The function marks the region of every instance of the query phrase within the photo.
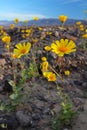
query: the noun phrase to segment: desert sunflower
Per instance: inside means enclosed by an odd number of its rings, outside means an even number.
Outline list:
[[[35,21],[39,20],[39,18],[35,16],[33,18],[34,22]]]
[[[10,28],[13,29],[14,29],[15,25],[14,24],[10,24]]]
[[[17,48],[14,48],[13,54],[15,54],[17,58],[19,58],[23,55],[25,55],[29,52],[31,47],[31,43],[18,43],[15,47]]]
[[[9,36],[3,36],[2,38],[2,42],[3,42],[7,44],[9,44],[11,39],[11,37]]]
[[[84,35],[83,33],[82,38],[87,38],[87,33],[85,34]]]
[[[54,44],[53,42],[51,45],[51,51],[60,56],[64,56],[64,54],[68,54],[72,52],[75,52],[76,51],[76,47],[75,43],[71,40],[70,41],[67,39],[63,40],[65,39],[61,39],[60,41],[56,40]]]
[[[14,21],[15,23],[19,23],[19,19],[17,17]]]
[[[56,77],[55,73],[51,72],[43,72],[43,76],[47,78],[49,82],[50,81],[56,81]]]
[[[41,68],[42,72],[48,71],[48,65],[49,67],[48,61],[43,61],[41,65]]]
[[[63,24],[67,19],[68,17],[64,15],[60,15],[59,18],[59,19]]]

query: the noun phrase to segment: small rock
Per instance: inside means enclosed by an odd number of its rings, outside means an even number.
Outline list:
[[[59,36],[59,32],[57,30],[55,33],[56,38],[57,37]]]
[[[46,100],[44,96],[40,94],[40,95],[37,96],[37,100],[38,99],[41,101],[47,102],[47,98]]]
[[[50,108],[48,108],[44,110],[43,113],[47,115],[50,115]]]
[[[3,89],[0,85],[0,94],[3,90]]]
[[[5,66],[6,62],[5,59],[0,59],[0,66]]]
[[[82,85],[82,81],[78,80],[75,80],[74,83],[76,85]]]
[[[61,106],[59,105],[55,105],[53,110],[52,111],[56,114],[58,114],[60,111],[61,110]]]
[[[28,115],[26,114],[22,111],[17,111],[16,114],[16,116],[21,126],[24,127],[31,126],[32,124],[32,118]]]
[[[64,128],[63,130],[70,130],[68,128]]]
[[[15,117],[16,116],[5,115],[1,115],[0,118],[0,124],[3,124],[7,126],[7,127],[6,130],[7,130],[7,129],[10,130],[16,129],[18,126],[18,122]],[[5,130],[5,129],[0,128],[0,130],[3,129],[1,130]],[[1,126],[0,125],[0,127],[1,127]]]
[[[87,90],[87,82],[84,82],[82,85],[82,89],[85,90]]]
[[[78,110],[83,111],[84,109],[84,102],[81,98],[75,97],[77,98],[73,98],[73,102],[75,106],[77,109]]]
[[[32,114],[32,119],[35,120],[40,120],[41,116],[40,114],[34,114],[36,113]]]
[[[62,85],[66,86],[70,84],[69,83],[66,79],[62,80],[64,81],[58,80],[58,85],[60,86],[64,86]]]
[[[77,97],[84,97],[83,91],[77,88],[75,90],[77,95],[79,96]]]

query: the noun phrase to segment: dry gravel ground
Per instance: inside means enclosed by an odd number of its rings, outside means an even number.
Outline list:
[[[76,119],[76,123],[77,124],[73,125],[72,130],[87,130],[87,99],[83,100],[85,101],[84,107],[84,111],[80,112],[80,114],[77,120]]]

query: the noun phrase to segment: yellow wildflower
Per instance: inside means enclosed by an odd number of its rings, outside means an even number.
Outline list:
[[[47,51],[50,51],[51,49],[51,47],[50,46],[46,46],[43,48]]]
[[[8,34],[5,32],[3,32],[4,37],[6,35]]]
[[[26,31],[22,29],[21,32],[24,33]]]
[[[31,31],[31,29],[28,29],[27,28],[26,33],[30,33]]]
[[[19,19],[17,17],[14,21],[15,23],[19,23]]]
[[[23,23],[26,23],[24,24],[28,23],[28,20],[24,20]]]
[[[9,43],[8,45],[7,43],[5,46],[6,49],[9,49],[10,47]]]
[[[79,25],[83,22],[79,21],[75,23],[77,24],[75,25]]]
[[[15,25],[14,24],[10,24],[10,28],[13,29],[14,29]]]
[[[23,43],[19,43],[18,45],[17,43],[15,50],[14,48],[13,55],[14,53],[17,57],[18,58],[19,58],[23,55],[27,54],[30,50],[31,46],[31,43],[26,43],[28,44],[25,43],[21,44]]]
[[[12,54],[12,58],[14,59],[19,57],[15,54]]]
[[[4,31],[5,30],[0,29],[2,30],[0,30],[3,35]]]
[[[43,29],[41,27],[37,27],[39,28],[37,29],[41,31]]]
[[[27,37],[29,37],[31,35],[28,33],[24,35]]]
[[[39,18],[35,16],[34,15],[33,20],[35,20],[35,21],[39,20]]]
[[[59,19],[63,24],[67,19],[68,17],[64,15],[60,15],[59,18]]]
[[[85,34],[84,35],[83,33],[82,38],[87,38],[87,33]]]
[[[47,35],[51,35],[53,33],[51,32],[46,32]]]
[[[87,34],[87,29],[85,31]]]
[[[41,60],[43,61],[47,61],[47,58],[46,57],[42,57]]]
[[[43,76],[47,78],[49,82],[50,81],[56,81],[56,77],[55,73],[51,72],[43,72]]]
[[[3,28],[3,26],[0,26],[0,30],[4,29]]]
[[[84,27],[80,27],[80,31],[84,31]]]
[[[85,26],[81,24],[80,27],[81,28],[83,28]]]
[[[9,44],[11,39],[10,36],[6,36],[2,37],[2,42]]]
[[[32,38],[32,43],[37,43],[38,41],[37,37],[36,39],[35,37],[33,40]]]
[[[26,38],[26,37],[23,33],[22,38]]]
[[[64,75],[68,75],[66,76],[70,75],[70,71],[68,70],[67,69],[64,73],[66,74]]]
[[[51,45],[51,49],[53,49],[51,51],[60,56],[64,56],[64,54],[68,54],[72,52],[75,52],[76,51],[76,47],[75,43],[71,40],[70,41],[67,39],[63,40],[65,39],[61,39],[60,41],[56,40],[54,44],[53,42]]]
[[[49,70],[48,69],[48,65],[49,65],[47,61],[43,61],[45,62],[42,62],[41,67],[42,72]]]

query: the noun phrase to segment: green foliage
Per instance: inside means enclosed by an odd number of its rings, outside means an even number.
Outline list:
[[[87,51],[87,39],[81,39],[81,44],[82,42],[81,47],[84,51]]]
[[[30,63],[30,65],[28,69],[28,77],[30,78],[39,76],[38,75],[38,69],[36,63]]]
[[[11,80],[9,83],[12,87],[13,89],[12,88],[13,92],[9,95],[9,103],[8,103],[4,101],[0,101],[0,110],[3,111],[12,112],[10,111],[15,111],[16,108],[19,104],[24,102],[24,103],[28,101],[30,96],[29,97],[30,93],[30,90],[27,96],[27,93],[25,96],[23,93],[23,85],[20,84],[19,86],[15,86],[14,81]]]
[[[25,83],[28,76],[27,74],[27,70],[25,69],[24,68],[21,72],[21,76],[20,83],[19,82],[20,86],[23,86]]]
[[[72,122],[72,121],[76,116],[78,114],[77,111],[72,110],[72,106],[71,103],[66,103],[65,105],[63,101],[61,105],[62,107],[62,108],[58,117],[57,115],[53,120],[53,126],[52,126],[54,130],[61,130],[61,128],[64,128],[62,127],[69,125],[67,126],[71,126]]]
[[[73,110],[72,111],[72,107],[71,103],[67,103],[67,104],[62,103],[61,106],[62,104],[62,108],[60,118],[64,123],[65,124],[70,124],[71,122],[71,121],[76,114],[77,112]]]
[[[7,125],[3,123],[1,124],[0,125],[3,129],[8,127],[7,126]]]
[[[18,106],[22,101],[23,96],[22,87],[20,86],[15,87],[17,86],[15,86],[14,81],[11,80],[9,83],[12,87],[13,88],[13,92],[9,95],[10,102],[8,103],[1,101],[0,104],[0,110],[3,111],[8,111],[9,112],[15,110],[16,106]]]

